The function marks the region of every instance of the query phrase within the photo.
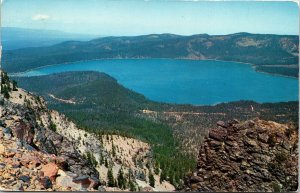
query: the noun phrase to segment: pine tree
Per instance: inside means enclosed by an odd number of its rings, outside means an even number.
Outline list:
[[[134,182],[133,179],[133,175],[132,170],[133,169],[129,168],[128,175],[128,180],[129,190],[132,191],[136,191],[136,187]]]
[[[103,165],[104,163],[102,152],[101,152],[99,156],[99,161],[100,165]]]
[[[118,187],[121,189],[125,189],[126,187],[126,179],[124,178],[124,174],[122,166],[121,169],[119,171],[117,181],[118,179]]]
[[[154,172],[157,176],[159,174],[160,170],[159,171],[159,166],[156,166],[154,170]]]
[[[100,144],[103,145],[103,139],[101,135],[100,136]]]
[[[155,187],[155,180],[153,175],[150,171],[149,176],[149,182],[151,187]]]
[[[174,185],[175,184],[174,175],[174,171],[173,170],[169,170],[168,172],[169,182]]]
[[[175,182],[178,183],[180,182],[180,178],[179,175],[181,174],[177,173],[175,176]]]
[[[107,174],[108,182],[108,186],[111,187],[115,187],[115,181],[113,175],[112,168],[109,168]]]
[[[57,127],[55,123],[51,121],[50,122],[49,129],[55,132],[57,131]]]
[[[5,86],[7,85],[3,85],[2,90],[2,92],[4,96],[4,98],[9,99],[9,97],[10,97],[8,88]]]
[[[13,91],[17,91],[18,90],[17,87],[17,83],[14,79],[12,82],[13,86]]]
[[[112,156],[115,157],[116,156],[116,152],[115,147],[113,141],[112,144]]]
[[[108,162],[106,157],[105,160],[105,167],[108,168]]]
[[[136,191],[136,187],[134,183],[132,183],[134,182],[130,180],[129,183],[129,187],[130,191]]]
[[[92,153],[91,154],[91,162],[94,167],[97,167],[98,166],[98,162]]]
[[[160,182],[161,184],[163,180],[166,180],[166,176],[167,176],[165,171],[163,170],[161,173],[160,178]]]
[[[6,72],[2,72],[1,74],[1,78],[2,82],[0,83],[4,84],[7,84],[8,85],[10,81],[8,76]]]
[[[8,83],[6,84],[8,92],[11,92],[12,91],[11,87],[10,82],[6,82]]]

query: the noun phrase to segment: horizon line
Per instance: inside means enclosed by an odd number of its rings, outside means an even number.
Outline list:
[[[162,35],[167,34],[171,35],[184,36],[204,35],[215,36],[224,36],[229,35],[240,34],[244,33],[247,34],[266,35],[270,35],[295,36],[299,36],[300,34],[287,34],[267,33],[263,33],[240,31],[235,32],[231,33],[215,34],[204,33],[184,34],[179,34],[170,32],[152,33],[141,34],[123,35],[118,34],[114,35],[106,35],[96,34],[82,33],[70,32],[57,29],[52,29],[32,28],[27,28],[11,26],[1,26],[0,29],[5,28],[11,28],[28,30],[47,31],[57,32],[75,35],[95,36],[99,36],[99,38],[112,37],[133,37],[138,36],[157,35]]]

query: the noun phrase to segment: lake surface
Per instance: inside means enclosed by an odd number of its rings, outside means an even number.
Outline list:
[[[256,72],[250,65],[232,62],[210,61],[181,60],[163,59],[112,59],[110,60],[103,60],[87,61],[49,66],[29,71],[20,75],[23,76],[37,76],[69,71],[91,71],[89,70],[104,72],[117,79],[119,83],[126,87],[144,95],[148,98],[156,101],[172,103],[201,105],[242,100],[253,100],[259,102],[274,102],[298,100],[298,79],[279,76]]]

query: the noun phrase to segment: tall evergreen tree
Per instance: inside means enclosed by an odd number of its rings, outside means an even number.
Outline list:
[[[14,79],[12,82],[13,86],[13,89],[11,90],[16,91],[18,90],[17,87],[17,83]]]
[[[121,169],[119,171],[117,181],[118,179],[118,187],[121,189],[125,189],[126,187],[126,180],[124,176],[123,168],[121,166]]]
[[[104,163],[106,168],[108,168],[108,162],[106,157]]]
[[[114,156],[116,156],[116,152],[115,147],[113,141],[112,142],[112,156],[116,157]]]
[[[99,164],[102,165],[104,164],[104,160],[102,152],[101,152],[99,156]]]
[[[108,182],[108,186],[111,187],[115,187],[115,180],[113,176],[112,168],[109,168],[107,174]]]
[[[149,176],[149,183],[151,187],[155,187],[155,180],[153,175],[150,171]]]
[[[132,191],[136,191],[136,187],[133,179],[133,173],[131,167],[128,172],[128,182],[129,190]]]
[[[161,173],[160,177],[160,181],[162,184],[162,181],[166,180],[167,176],[166,172],[165,171],[164,169]]]
[[[6,85],[3,85],[2,90],[2,92],[4,96],[4,98],[9,99],[10,96],[9,91]]]

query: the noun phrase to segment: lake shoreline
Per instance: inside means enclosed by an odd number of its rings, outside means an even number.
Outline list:
[[[260,73],[256,71],[253,65],[241,65],[241,63],[214,60],[150,59],[135,59],[103,60],[102,58],[102,62],[98,60],[90,60],[86,62],[81,62],[53,65],[35,71],[31,71],[26,74],[18,74],[20,78],[43,76],[51,74],[59,74],[65,72],[77,72],[92,71],[105,73],[117,80],[123,86],[137,92],[154,101],[161,102],[179,104],[187,104],[199,106],[208,105],[216,105],[223,102],[227,102],[243,100],[253,100],[261,103],[270,102],[281,102],[285,101],[298,100],[296,93],[298,86],[298,79],[286,78],[271,74]]]
[[[58,65],[73,64],[81,62],[104,61],[102,60],[136,60],[151,59],[155,60],[155,59],[174,60],[182,60],[201,61],[210,61],[225,62],[229,62],[243,64],[250,65],[256,72],[263,73],[275,76],[287,77],[288,78],[299,79],[299,77],[298,77],[283,75],[276,73],[272,73],[261,71],[260,71],[256,69],[257,65],[252,63],[243,62],[237,61],[230,61],[214,59],[201,59],[183,58],[152,58],[142,57],[140,58],[106,58],[87,60],[80,60],[73,62],[65,62],[63,63],[46,65],[30,69],[26,70],[27,71],[13,73],[9,73],[8,72],[9,76],[15,77],[22,76],[22,74],[24,74],[34,70],[37,70],[42,68],[54,66]]]

